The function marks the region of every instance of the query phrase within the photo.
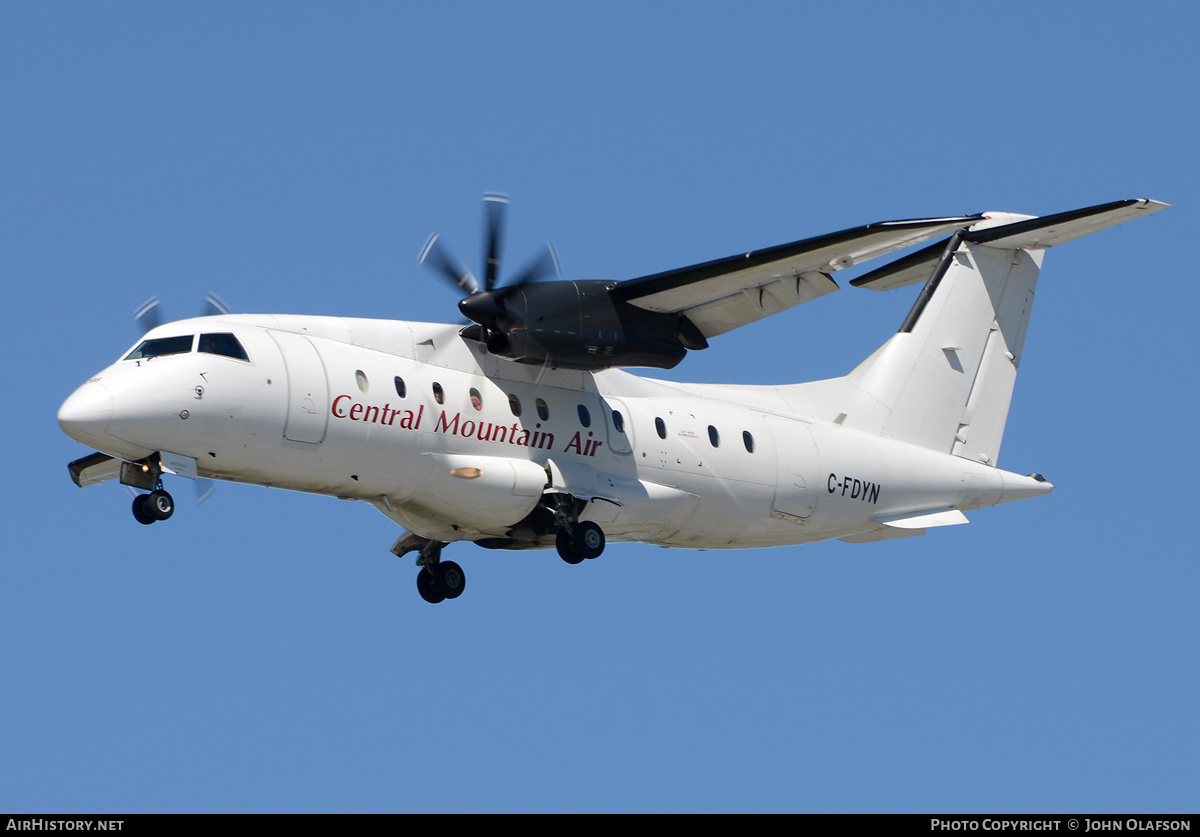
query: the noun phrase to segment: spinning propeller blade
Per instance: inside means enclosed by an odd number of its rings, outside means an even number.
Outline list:
[[[460,312],[470,320],[483,327],[489,347],[495,349],[508,345],[504,332],[507,312],[506,300],[523,286],[561,273],[558,255],[552,244],[547,244],[542,252],[525,265],[515,281],[500,284],[501,253],[509,198],[501,193],[484,193],[483,268],[483,288],[464,264],[441,241],[437,234],[430,235],[420,255],[419,263],[428,265],[467,293],[459,304]]]
[[[489,291],[495,289],[498,279],[500,260],[500,253],[506,209],[509,202],[507,196],[497,193],[484,193],[485,223],[484,248],[485,257],[484,270],[485,279],[484,290]]]
[[[528,263],[518,275],[517,279],[512,282],[510,286],[515,287],[540,281],[548,277],[561,275],[561,266],[557,251],[552,243],[547,242],[543,250]]]
[[[473,294],[479,291],[478,282],[463,262],[456,257],[441,241],[437,233],[433,233],[427,241],[418,259],[418,264],[426,264],[447,278],[456,286],[463,290],[468,294]]]
[[[141,329],[141,333],[144,334],[162,324],[161,302],[157,296],[153,296],[135,310],[134,315],[135,322]]]

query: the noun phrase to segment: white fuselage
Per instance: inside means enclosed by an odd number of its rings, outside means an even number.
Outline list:
[[[193,458],[200,476],[365,500],[420,536],[443,541],[504,537],[550,491],[563,491],[588,502],[580,518],[600,524],[609,539],[698,548],[772,546],[843,537],[865,540],[922,532],[914,523],[890,529],[884,523],[923,513],[977,508],[1050,491],[1050,485],[939,451],[838,426],[836,411],[822,400],[818,383],[807,400],[805,386],[773,387],[686,385],[646,379],[618,370],[593,372],[526,365],[495,357],[448,325],[320,317],[235,315],[183,321],[160,327],[149,336],[233,332],[245,347],[249,361],[195,351],[143,360],[120,360],[94,377],[64,404],[59,420],[74,438],[110,455],[133,461],[161,451]]]

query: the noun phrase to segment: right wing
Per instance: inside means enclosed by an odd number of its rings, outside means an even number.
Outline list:
[[[651,311],[676,313],[687,317],[707,339],[838,289],[830,274],[863,261],[967,227],[983,218],[972,216],[892,221],[877,223],[621,282],[610,290],[612,298]]]

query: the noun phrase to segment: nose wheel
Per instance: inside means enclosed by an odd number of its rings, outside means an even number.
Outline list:
[[[132,507],[133,515],[138,522],[144,525],[148,525],[157,521],[169,519],[175,510],[175,505],[173,499],[169,493],[159,487],[148,494],[136,496],[133,500]]]

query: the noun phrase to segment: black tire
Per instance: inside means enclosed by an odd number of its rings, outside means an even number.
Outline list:
[[[601,528],[595,523],[587,521],[576,524],[571,536],[571,545],[574,552],[586,559],[592,559],[598,557],[603,551],[605,547],[605,537]]]
[[[145,495],[139,494],[133,498],[132,507],[133,515],[138,522],[144,525],[150,525],[158,519],[152,515],[146,505],[146,501],[149,495]]]
[[[157,520],[168,520],[172,515],[176,506],[169,492],[159,489],[152,492],[144,498],[145,508],[147,512]]]
[[[427,602],[434,604],[442,602],[445,598],[436,585],[433,575],[423,567],[418,573],[417,578],[417,587],[419,595]]]
[[[576,553],[573,548],[571,535],[564,530],[560,530],[557,535],[556,540],[556,548],[561,558],[567,563],[572,565],[581,563],[584,559],[584,556]]]
[[[461,595],[465,588],[465,574],[459,565],[452,561],[441,561],[434,568],[437,589],[447,599],[454,599]]]

